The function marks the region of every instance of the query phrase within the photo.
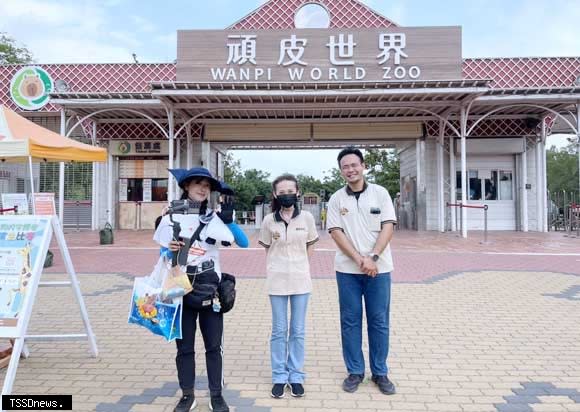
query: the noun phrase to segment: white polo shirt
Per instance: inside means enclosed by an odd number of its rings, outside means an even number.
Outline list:
[[[259,237],[259,243],[267,249],[267,287],[269,295],[293,295],[311,293],[312,285],[307,248],[318,240],[318,235],[314,218],[308,211],[299,211],[296,207],[289,224],[283,220],[279,212],[268,214],[262,222]]]
[[[329,200],[327,216],[327,227],[329,232],[341,229],[357,251],[363,256],[370,254],[373,250],[383,225],[387,223],[396,224],[396,216],[391,198],[387,190],[381,186],[365,182],[364,189],[358,196],[347,186],[334,193]],[[335,271],[346,273],[360,274],[364,273],[351,258],[338,249],[335,258]],[[394,268],[389,244],[380,255],[376,263],[379,273],[391,272]]]

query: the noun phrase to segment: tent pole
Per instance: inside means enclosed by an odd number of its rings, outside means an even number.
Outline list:
[[[64,226],[64,192],[65,166],[64,162],[59,162],[59,190],[58,205],[59,219],[62,226]],[[65,109],[61,107],[60,114],[60,133],[62,136],[66,136],[66,116]]]
[[[28,155],[29,170],[30,174],[31,190],[31,196],[32,214],[35,214],[35,201],[34,196],[35,192],[34,187],[34,177],[33,172],[32,157]]]

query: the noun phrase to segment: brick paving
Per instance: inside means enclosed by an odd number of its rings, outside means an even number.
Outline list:
[[[397,385],[398,393],[387,398],[367,379],[355,394],[346,394],[339,388],[345,372],[341,354],[337,294],[332,274],[332,242],[324,234],[313,259],[314,289],[307,320],[306,347],[306,398],[273,399],[269,396],[271,372],[269,362],[270,309],[266,293],[262,250],[224,250],[224,265],[239,277],[237,307],[225,317],[225,395],[234,411],[312,412],[447,411],[580,411],[580,240],[563,237],[562,233],[547,234],[495,233],[492,245],[481,245],[475,235],[464,241],[452,234],[416,234],[398,231],[393,246],[395,258],[391,327],[390,376]],[[171,411],[178,398],[174,357],[176,348],[136,326],[126,324],[133,276],[149,272],[156,255],[150,232],[116,233],[116,249],[100,247],[95,233],[66,234],[100,350],[99,358],[91,359],[86,342],[30,342],[31,357],[21,361],[14,387],[14,394],[72,394],[74,411]],[[82,332],[82,323],[69,288],[40,288],[30,326],[30,333]],[[198,411],[209,411],[202,344],[198,338]],[[63,268],[58,264],[43,276],[45,280],[63,280]]]
[[[396,232],[392,247],[396,267],[393,275],[394,281],[419,281],[451,272],[486,270],[537,271],[553,270],[559,272],[580,274],[580,239],[565,237],[563,232],[554,232],[546,234],[514,232],[491,232],[489,244],[481,244],[482,236],[481,232],[470,232],[469,239],[463,239],[452,233],[443,234],[427,232],[422,233],[402,231]],[[66,235],[75,268],[80,273],[122,273],[140,276],[149,274],[157,258],[155,252],[157,248],[152,240],[153,231],[115,231],[115,245],[100,246],[97,232],[72,232]],[[265,254],[258,244],[256,231],[248,231],[251,242],[250,249],[227,248],[222,251],[222,268],[241,277],[265,277]],[[321,230],[320,240],[316,245],[311,264],[311,270],[314,278],[324,278],[333,277],[334,245],[329,235]],[[59,273],[65,270],[58,252],[55,255],[55,265],[48,272]],[[51,249],[58,250],[54,244]]]

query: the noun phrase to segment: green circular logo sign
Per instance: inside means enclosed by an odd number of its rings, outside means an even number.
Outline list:
[[[118,149],[119,153],[124,154],[126,154],[130,152],[131,151],[131,147],[130,143],[126,142],[121,142],[120,144],[119,142]]]
[[[49,74],[43,69],[37,66],[29,66],[21,69],[15,74],[11,81],[10,88],[10,94],[13,101],[21,108],[27,110],[36,110],[45,106],[50,99],[49,94],[53,89],[53,81]]]

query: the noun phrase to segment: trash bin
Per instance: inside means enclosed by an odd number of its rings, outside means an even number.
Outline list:
[[[104,228],[99,232],[100,238],[100,244],[103,245],[113,244],[114,242],[112,226],[107,222]]]
[[[47,253],[43,267],[43,268],[47,268],[52,266],[53,264],[53,253],[49,250],[48,249]]]

